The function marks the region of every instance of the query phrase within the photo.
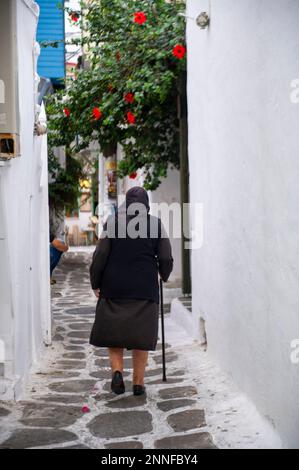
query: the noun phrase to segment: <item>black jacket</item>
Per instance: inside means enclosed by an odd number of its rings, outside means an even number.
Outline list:
[[[119,235],[119,215],[116,216],[116,231],[115,236],[111,234],[107,236],[101,235],[94,253],[92,263],[90,267],[90,273],[91,285],[94,290],[99,288],[101,297],[113,299],[145,299],[159,303],[159,297],[158,274],[159,272],[163,282],[167,281],[170,274],[173,268],[173,261],[170,242],[165,232],[160,220],[146,213],[147,228],[146,237],[131,238],[129,235],[123,238]],[[133,219],[132,215],[125,218],[126,228]],[[150,226],[157,227],[157,231],[154,235],[150,230]]]

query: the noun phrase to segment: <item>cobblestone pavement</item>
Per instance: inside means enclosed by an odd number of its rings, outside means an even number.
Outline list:
[[[198,391],[183,367],[179,364],[176,350],[167,344],[168,383],[162,383],[161,356],[161,344],[158,345],[157,351],[150,354],[146,377],[147,395],[142,397],[133,397],[131,390],[131,360],[129,351],[125,357],[125,366],[126,394],[116,397],[110,390],[110,372],[107,350],[94,348],[88,344],[88,340],[93,320],[96,300],[90,289],[88,273],[90,254],[72,252],[67,255],[55,273],[57,284],[52,290],[52,305],[54,317],[54,329],[53,346],[47,348],[46,357],[31,375],[25,397],[16,403],[0,402],[0,418],[1,422],[0,441],[0,448],[29,448],[33,447],[79,449],[89,448],[98,449],[152,448],[165,449],[191,449],[214,448],[213,440],[207,430],[205,420],[205,412],[199,407]],[[89,411],[83,412],[83,406],[88,407]]]

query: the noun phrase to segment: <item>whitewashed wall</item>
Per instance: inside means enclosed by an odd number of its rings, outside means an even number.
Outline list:
[[[273,425],[280,434],[286,445],[299,448],[299,366],[290,363],[291,340],[299,337],[299,158],[299,106],[290,102],[290,82],[299,76],[299,1],[292,0],[188,0],[188,16],[194,18],[202,11],[208,11],[211,18],[210,29],[202,31],[191,18],[187,20],[189,128],[190,181],[191,201],[204,203],[204,245],[192,253],[193,314],[196,327],[199,315],[205,317],[209,352],[253,400],[261,412]]]
[[[0,340],[5,347],[5,359],[0,378],[0,399],[20,397],[30,366],[40,357],[44,342],[50,343],[51,329],[49,279],[48,187],[47,154],[46,137],[36,137],[33,133],[34,126],[36,91],[36,58],[35,35],[38,11],[34,2],[19,0],[17,4],[17,38],[20,116],[20,140],[21,156],[0,166],[0,215],[1,219],[0,250],[1,261],[0,266]]]
[[[171,208],[172,204],[180,203],[180,175],[178,170],[169,168],[168,171],[167,176],[155,191],[150,192],[150,199],[152,203],[166,203]],[[182,273],[182,260],[181,239],[177,237],[177,235],[173,233],[173,228],[171,225],[169,231],[167,227],[168,220],[172,220],[170,215],[170,219],[163,220],[163,212],[161,218],[163,223],[169,234],[171,243],[174,262],[173,271],[170,278],[171,286],[179,287],[181,283]]]

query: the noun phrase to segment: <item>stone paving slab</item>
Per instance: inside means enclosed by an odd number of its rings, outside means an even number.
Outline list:
[[[72,323],[68,324],[68,327],[72,330],[85,330],[87,326],[87,323],[85,322],[83,323],[79,322],[75,322],[77,323]],[[91,325],[92,325],[91,321],[90,324]]]
[[[145,377],[162,376],[163,371],[162,368],[156,368],[154,369],[147,369],[145,373]]]
[[[102,406],[104,402],[104,404],[107,405],[108,401],[115,398],[115,394],[110,391],[111,392],[101,393],[97,394],[95,398],[96,402],[101,402],[100,406]],[[101,409],[101,407],[99,408]]]
[[[117,438],[133,436],[147,433],[152,431],[152,415],[147,411],[119,411],[111,413],[100,414],[91,421],[88,426],[89,430],[94,436],[102,438]]]
[[[195,434],[190,434],[175,436],[168,437],[155,441],[155,448],[160,449],[214,449],[216,448],[209,433],[197,433]]]
[[[86,392],[91,391],[93,387],[96,382],[95,380],[83,379],[85,380],[70,380],[58,382],[53,383],[49,385],[49,389],[56,392],[67,393],[82,392]]]
[[[138,441],[123,441],[121,442],[114,442],[105,445],[105,448],[108,449],[142,449],[143,447],[142,443]]]
[[[50,394],[43,396],[39,397],[40,402],[41,401],[55,403],[61,403],[66,405],[73,404],[82,404],[84,401],[85,396],[77,395],[70,395],[72,394],[65,395],[61,395]]]
[[[76,422],[82,415],[81,408],[71,406],[47,405],[39,404],[39,406],[36,406],[36,402],[25,406],[23,410],[22,418],[20,420],[21,423],[27,426],[38,427],[50,427],[61,428],[67,427]]]
[[[9,415],[10,413],[11,412],[7,409],[2,407],[0,407],[0,418],[3,417],[5,417]]]
[[[58,379],[75,378],[79,376],[80,375],[80,371],[75,371],[57,370],[53,370],[55,371],[44,372],[39,375],[41,375],[46,376],[53,379]]]
[[[60,334],[57,333],[53,336],[52,341],[56,342],[54,341],[63,341],[64,339],[64,337]]]
[[[79,449],[81,450],[82,449],[90,449],[89,447],[81,444],[76,445],[68,446],[59,447],[59,449],[77,449],[75,450]]]
[[[76,339],[89,339],[90,335],[90,330],[84,330],[80,331],[72,331],[68,333],[68,337]],[[86,324],[85,327],[86,329]]]
[[[101,369],[90,373],[90,376],[99,379],[111,379],[111,373],[110,368],[108,369]],[[129,371],[124,371],[123,376],[124,377],[126,377],[130,375]]]
[[[140,397],[132,395],[131,395],[123,397],[117,400],[109,401],[111,402],[105,404],[108,408],[117,409],[131,408],[142,407],[147,403],[146,395],[140,396]]]
[[[72,346],[64,346],[64,349],[67,351],[84,351],[84,347],[83,347],[79,345],[78,346],[74,345]]]
[[[176,387],[163,389],[159,390],[159,394],[160,398],[165,399],[188,397],[195,395],[198,393],[196,387],[192,386],[184,386],[180,387]]]
[[[80,307],[69,309],[65,309],[64,314],[75,315],[81,315],[92,314],[94,317],[95,311],[95,306],[93,307]]]
[[[173,362],[179,357],[173,352],[167,352],[165,355],[165,356],[167,363],[172,362]],[[159,355],[154,357],[154,362],[155,360],[156,364],[162,364],[162,355]]]
[[[63,443],[69,441],[77,440],[77,436],[75,434],[68,431],[55,429],[34,429],[16,429],[9,438],[0,445],[0,449],[28,449],[26,448],[45,446],[53,444]]]
[[[178,412],[168,416],[167,421],[172,428],[175,432],[179,432],[190,431],[190,430],[206,426],[205,415],[204,410],[200,410],[194,409],[195,410],[190,410]]]
[[[180,370],[181,369],[177,370],[174,370],[169,373],[168,374],[169,377],[174,376],[184,376],[186,371],[184,370]]]
[[[73,339],[69,341],[69,344],[72,345],[86,346],[86,341],[84,340]]]
[[[177,399],[173,400],[166,400],[162,402],[157,402],[157,406],[160,410],[165,412],[178,409],[179,408],[190,406],[194,405],[196,402],[196,400],[184,399]]]
[[[70,359],[85,359],[86,357],[85,353],[83,352],[73,352],[71,353],[67,353],[63,354],[63,358]]]
[[[81,361],[59,360],[56,364],[55,362],[55,366],[60,369],[70,370],[71,369],[79,370],[84,368],[86,364],[85,362]]]

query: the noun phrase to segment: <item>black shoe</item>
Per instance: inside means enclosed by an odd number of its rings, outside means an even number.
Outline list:
[[[119,371],[115,371],[113,374],[111,385],[111,389],[116,395],[125,393],[125,385],[123,379],[122,373]]]
[[[133,388],[133,393],[135,396],[139,396],[145,394],[145,386],[141,385],[134,385]]]

